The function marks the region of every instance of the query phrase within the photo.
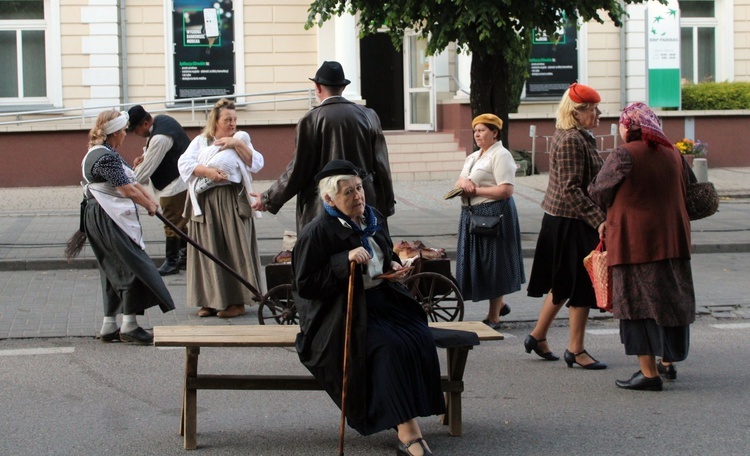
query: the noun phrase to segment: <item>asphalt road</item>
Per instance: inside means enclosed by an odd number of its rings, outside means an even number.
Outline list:
[[[588,350],[611,367],[603,371],[585,371],[579,368],[567,368],[563,361],[545,362],[523,351],[521,342],[529,327],[521,324],[505,331],[506,340],[483,344],[470,352],[463,403],[464,436],[451,438],[434,417],[420,419],[425,436],[437,454],[449,455],[630,454],[747,454],[750,440],[750,396],[748,392],[750,324],[735,320],[720,323],[704,316],[692,328],[691,358],[678,365],[678,380],[667,384],[663,392],[635,392],[616,389],[614,379],[627,378],[637,369],[635,359],[624,355],[618,340],[616,321],[592,321],[588,338]],[[0,406],[3,418],[0,428],[0,455],[18,455],[185,454],[178,434],[184,354],[182,349],[109,345],[82,338],[57,338],[1,341]],[[307,455],[336,454],[339,412],[323,392],[237,392],[201,391],[198,400],[198,453],[202,455]],[[267,349],[202,349],[200,371],[218,373],[265,372],[305,373],[292,350],[271,348]],[[366,438],[347,430],[346,455],[394,454],[395,432],[386,431]],[[552,329],[549,339],[559,353],[567,336],[567,327],[559,326]],[[42,349],[47,355],[22,351]]]
[[[663,392],[635,392],[616,389],[614,379],[626,379],[638,369],[636,359],[625,355],[619,342],[617,323],[606,314],[592,313],[586,344],[588,351],[611,367],[601,372],[567,368],[563,361],[546,362],[524,352],[521,342],[535,321],[541,301],[517,292],[507,298],[514,306],[502,330],[507,339],[483,344],[469,353],[463,400],[464,436],[452,438],[434,417],[419,419],[425,436],[437,455],[629,455],[633,454],[684,455],[747,455],[750,451],[750,291],[750,253],[696,254],[692,260],[700,316],[692,327],[691,356],[678,366],[678,380],[668,383]],[[101,320],[91,309],[100,309],[97,271],[17,271],[0,273],[0,287],[8,296],[16,291],[31,298],[18,306],[14,322],[26,317],[30,325],[41,314],[47,322],[58,317],[50,300],[54,297],[74,302],[61,320],[68,325],[78,317],[83,337],[13,338],[0,341],[0,455],[156,455],[185,454],[178,434],[185,354],[183,350],[100,343],[92,338]],[[200,391],[198,402],[198,455],[332,455],[337,452],[339,412],[323,392],[244,392]],[[306,373],[291,349],[202,349],[201,373]],[[140,320],[150,326],[161,324],[255,324],[256,305],[236,321],[194,321],[194,310],[183,307],[167,314],[150,311]],[[394,454],[396,433],[387,431],[366,438],[347,430],[346,455]],[[553,351],[562,354],[569,334],[564,310],[548,336]],[[487,303],[466,303],[466,320],[482,319]],[[167,279],[174,295],[185,293],[182,275]],[[87,275],[71,282],[67,274]],[[59,289],[52,278],[67,286]]]
[[[515,307],[503,330],[507,340],[482,344],[470,353],[463,404],[464,437],[452,439],[434,417],[420,420],[423,432],[438,455],[610,454],[747,454],[750,440],[750,356],[747,349],[750,339],[750,289],[746,278],[750,254],[695,255],[693,261],[698,301],[703,313],[692,327],[691,356],[678,366],[678,378],[660,393],[623,391],[614,386],[614,379],[627,378],[637,369],[635,358],[624,356],[617,334],[617,321],[597,315],[588,326],[587,349],[611,367],[599,373],[567,368],[562,361],[548,363],[524,352],[521,342],[534,320],[537,302],[518,293],[510,297]],[[178,433],[184,354],[182,350],[107,344],[88,338],[11,339],[0,341],[0,455],[184,454]],[[301,455],[333,454],[337,451],[338,411],[322,392],[199,392],[198,439],[200,454]],[[203,349],[200,371],[218,373],[305,373],[292,349]],[[346,455],[393,454],[395,435],[391,431],[364,438],[348,430]],[[547,338],[559,355],[567,338],[567,321],[561,317]],[[467,319],[478,319],[487,305],[467,303]],[[34,271],[12,274],[28,274],[30,282],[50,273]],[[95,294],[98,284],[94,274],[90,289]],[[194,313],[185,308],[177,316]]]

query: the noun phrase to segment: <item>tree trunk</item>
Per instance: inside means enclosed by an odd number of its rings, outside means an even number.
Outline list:
[[[503,122],[503,130],[502,135],[504,146],[508,146],[507,138],[508,128],[509,101],[510,97],[508,80],[506,72],[507,66],[501,54],[495,55],[489,55],[482,53],[473,53],[471,67],[471,93],[470,98],[472,114],[472,118],[484,113],[491,113],[497,115]]]
[[[525,72],[525,67],[517,68],[511,63],[507,61],[502,53],[491,55],[478,53],[472,54],[471,73],[471,91],[470,100],[472,112],[472,118],[482,113],[492,113],[498,116],[503,122],[502,140],[505,147],[509,147],[508,139],[509,127],[508,121],[510,112],[516,112],[520,101],[520,97],[523,87]]]
[[[500,46],[496,49],[505,49],[495,52],[472,52],[471,77],[471,92],[470,99],[473,117],[483,113],[492,113],[500,117],[503,122],[503,129],[502,136],[505,147],[509,149],[509,113],[517,111],[520,104],[520,97],[526,80],[531,49],[531,38],[529,32],[522,36],[514,33],[505,39],[506,46]]]

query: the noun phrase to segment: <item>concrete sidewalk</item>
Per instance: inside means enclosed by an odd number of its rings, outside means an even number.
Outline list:
[[[88,246],[72,264],[68,264],[62,256],[66,241],[78,227],[79,217],[80,187],[21,188],[8,188],[0,190],[3,196],[0,200],[0,270],[14,270],[89,269],[97,267]],[[446,249],[451,257],[455,256],[457,226],[460,204],[457,199],[445,201],[442,197],[453,185],[453,181],[419,181],[415,182],[396,182],[395,189],[397,198],[396,215],[389,220],[392,236],[395,242],[402,240],[420,240],[430,247]],[[750,217],[746,200],[750,195],[750,168],[710,169],[709,178],[724,197],[718,214],[692,224],[695,253],[726,251],[742,252],[750,251]],[[514,197],[519,213],[524,251],[527,256],[532,255],[543,214],[540,205],[547,183],[547,174],[518,177]],[[256,223],[260,252],[263,263],[267,264],[282,248],[282,238],[285,230],[295,230],[294,199],[285,205],[277,215],[266,213]],[[142,220],[148,253],[160,264],[164,255],[164,238],[161,221],[142,212]],[[253,186],[260,191],[265,190],[272,182],[259,180]]]

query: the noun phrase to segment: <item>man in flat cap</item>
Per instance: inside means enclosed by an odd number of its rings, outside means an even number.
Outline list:
[[[183,128],[175,119],[166,115],[151,116],[140,104],[129,108],[129,121],[127,130],[147,139],[143,155],[136,158],[134,162],[136,177],[141,185],[145,185],[150,181],[154,190],[155,196],[159,197],[159,202],[163,215],[184,232],[187,222],[182,216],[187,193],[187,185],[180,177],[177,164],[180,157],[190,144],[190,140]],[[158,270],[161,276],[176,274],[185,267],[185,245],[169,226],[165,225],[166,248],[165,261]]]
[[[310,80],[314,82],[317,99],[321,103],[303,116],[296,128],[296,146],[294,157],[278,180],[265,192],[257,196],[257,201],[253,206],[255,210],[269,211],[275,215],[284,204],[296,195],[297,199],[296,221],[298,231],[323,211],[322,201],[318,197],[314,177],[330,160],[341,159],[350,161],[364,173],[363,182],[367,202],[387,217],[394,214],[395,202],[386,143],[378,116],[373,110],[349,101],[341,95],[349,82],[339,62],[325,61]]]

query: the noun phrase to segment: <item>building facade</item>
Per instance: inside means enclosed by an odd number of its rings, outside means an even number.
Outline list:
[[[0,1],[0,81],[0,130],[3,155],[25,147],[27,161],[39,152],[38,135],[48,144],[59,132],[63,137],[58,143],[76,150],[74,157],[82,156],[93,115],[102,110],[143,103],[151,113],[168,112],[195,134],[204,125],[206,100],[198,110],[190,98],[229,95],[238,97],[240,124],[276,146],[284,145],[269,162],[268,177],[275,177],[292,155],[294,124],[311,106],[309,79],[323,60],[341,61],[351,82],[344,96],[375,108],[387,131],[452,131],[465,152],[472,150],[468,101],[470,57],[452,47],[435,57],[426,56],[424,42],[413,35],[404,36],[403,50],[396,50],[384,33],[360,39],[354,16],[336,17],[320,28],[304,29],[309,0],[42,0]],[[650,23],[646,5],[633,5],[622,29],[608,21],[577,24],[569,55],[576,80],[594,86],[601,94],[604,121],[597,132],[605,143],[621,108],[629,102],[648,100],[647,58]],[[750,81],[750,0],[680,0],[680,66],[682,78],[688,81]],[[511,148],[531,149],[530,125],[535,125],[537,148],[554,129],[554,113],[560,93],[552,91],[550,96],[526,93],[517,114],[511,115]],[[716,113],[686,113],[676,109],[661,113],[670,124],[672,138],[699,136],[720,147],[722,139],[709,137],[716,127],[701,127],[706,119],[719,118],[718,124],[746,120],[747,111]],[[134,141],[125,151],[135,155],[139,148]],[[750,157],[740,157],[737,165],[750,166]],[[719,163],[732,165],[718,156]]]

